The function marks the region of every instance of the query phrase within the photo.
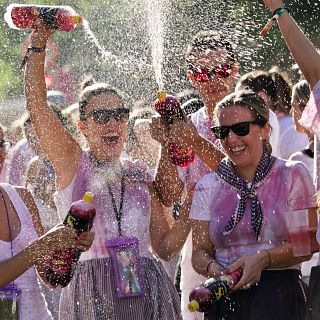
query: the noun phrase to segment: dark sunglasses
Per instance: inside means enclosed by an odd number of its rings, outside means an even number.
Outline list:
[[[189,69],[193,71],[196,81],[203,82],[204,82],[208,81],[216,76],[216,77],[221,78],[226,78],[232,75],[232,69],[234,65],[233,63],[229,63],[227,64],[223,64],[216,66],[215,67],[211,69],[199,67],[189,66]]]
[[[249,134],[250,130],[250,125],[253,124],[260,125],[258,126],[263,127],[265,125],[266,121],[263,119],[258,119],[260,120],[252,121],[242,122],[229,126],[217,126],[211,127],[211,130],[214,134],[217,139],[224,139],[228,137],[230,130],[231,130],[238,136],[245,136]]]
[[[111,118],[114,118],[116,121],[127,122],[129,118],[129,109],[125,108],[119,108],[117,109],[112,110],[104,109],[100,109],[94,110],[88,113],[88,115],[93,117],[94,122],[100,124],[105,124],[109,122]]]

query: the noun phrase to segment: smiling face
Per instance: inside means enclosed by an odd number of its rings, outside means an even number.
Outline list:
[[[86,137],[91,151],[97,159],[103,161],[107,160],[112,161],[119,159],[126,137],[127,132],[126,127],[126,121],[117,120],[112,117],[110,119],[107,123],[96,123],[90,114],[95,110],[115,110],[124,107],[123,102],[119,96],[112,92],[105,92],[90,98],[86,107],[86,121],[79,121],[79,127],[81,131]]]
[[[204,99],[211,99],[218,102],[232,91],[233,86],[238,70],[237,63],[232,62],[230,59],[230,53],[226,49],[223,48],[215,50],[207,50],[198,54],[193,56],[192,61],[190,61],[195,68],[204,68],[210,70],[218,66],[232,63],[233,65],[231,69],[231,76],[223,78],[217,75],[212,77],[207,81],[197,81],[195,74],[192,70],[188,70],[188,77],[192,84],[199,92]]]
[[[256,124],[250,124],[249,133],[244,136],[238,136],[231,130],[229,130],[229,134],[225,139],[221,139],[221,144],[226,153],[237,169],[238,173],[245,177],[254,175],[255,172],[261,158],[263,151],[263,141],[269,137],[270,125],[267,123],[262,127]],[[231,106],[226,108],[222,108],[218,116],[218,121],[220,126],[230,126],[238,123],[252,121],[256,120],[251,111],[246,106]]]

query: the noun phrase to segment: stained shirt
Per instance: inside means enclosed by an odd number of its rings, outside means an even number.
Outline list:
[[[118,209],[120,205],[121,191],[121,184],[120,177],[115,173],[116,169],[109,162],[99,166],[91,159],[89,152],[85,151],[80,161],[76,175],[70,184],[66,188],[55,193],[55,201],[60,219],[63,221],[72,202],[81,199],[83,195],[87,190],[94,194],[93,204],[97,210],[92,229],[95,233],[93,244],[89,250],[81,254],[80,260],[88,260],[101,258],[110,256],[105,245],[105,241],[119,236],[116,216],[108,189],[107,182],[108,180]],[[123,236],[137,236],[140,240],[140,256],[152,257],[149,229],[150,216],[151,212],[151,200],[148,188],[148,184],[153,180],[149,172],[147,166],[140,162],[133,162],[124,160],[122,163],[123,171],[125,175],[125,190],[123,206],[123,214],[121,222]]]
[[[210,221],[209,233],[216,250],[215,258],[222,266],[228,266],[242,256],[254,253],[260,250],[270,249],[279,245],[288,239],[287,231],[284,216],[287,211],[301,210],[315,207],[316,202],[315,195],[315,189],[310,174],[303,164],[299,162],[289,161],[278,159],[275,165],[267,177],[257,186],[256,190],[262,210],[264,221],[261,233],[261,240],[257,243],[251,224],[251,200],[249,199],[247,203],[244,215],[233,231],[227,235],[223,235],[224,229],[227,223],[236,209],[239,201],[240,195],[239,191],[232,187],[213,172],[206,175],[197,183],[190,214],[191,219],[206,221]]]

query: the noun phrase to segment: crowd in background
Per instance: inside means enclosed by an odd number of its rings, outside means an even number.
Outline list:
[[[316,198],[319,174],[318,157],[318,117],[320,66],[320,57],[285,9],[279,20],[280,27],[288,46],[301,69],[301,80],[293,85],[287,75],[275,66],[270,70],[255,70],[239,76],[239,61],[231,40],[216,31],[206,30],[195,35],[186,50],[187,74],[192,87],[175,94],[186,117],[168,126],[154,109],[153,99],[137,101],[131,106],[125,105],[122,92],[87,75],[79,85],[79,102],[70,106],[66,105],[65,93],[45,90],[43,68],[45,57],[45,46],[52,33],[43,26],[32,33],[31,46],[38,49],[30,51],[25,70],[26,114],[7,128],[0,128],[0,190],[3,201],[0,222],[8,219],[9,227],[0,229],[0,250],[7,250],[5,257],[11,258],[44,234],[57,233],[56,238],[46,236],[53,243],[62,233],[57,224],[62,221],[71,203],[81,197],[84,191],[92,191],[96,197],[97,216],[93,229],[95,236],[92,244],[92,234],[82,242],[84,252],[71,282],[67,288],[48,290],[41,266],[36,265],[41,281],[32,267],[16,281],[20,285],[30,285],[31,291],[36,293],[23,302],[23,320],[37,313],[39,319],[191,319],[302,319],[317,311],[315,285],[310,279],[311,270],[319,260],[315,231],[317,227]],[[139,237],[143,275],[147,287],[145,297],[124,299],[115,296],[115,279],[104,241],[122,235]],[[190,291],[206,279],[237,268],[243,269],[243,275],[234,292],[208,313],[191,313],[187,308]],[[313,255],[298,258],[293,256],[284,220],[284,212],[306,210],[309,216],[310,234]],[[186,168],[173,166],[168,153],[169,142],[175,142],[184,149],[192,149],[197,153],[194,162]],[[265,0],[265,4],[273,11],[284,6],[280,0]],[[73,233],[63,236],[68,244],[76,239]],[[17,243],[12,253],[6,243]]]

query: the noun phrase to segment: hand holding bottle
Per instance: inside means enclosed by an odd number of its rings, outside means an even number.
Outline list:
[[[260,281],[261,273],[264,268],[268,267],[269,263],[269,255],[266,250],[259,252],[239,258],[226,272],[231,273],[236,270],[241,269],[243,270],[241,280],[233,287],[232,292],[240,289],[249,289],[253,285],[254,285]]]

